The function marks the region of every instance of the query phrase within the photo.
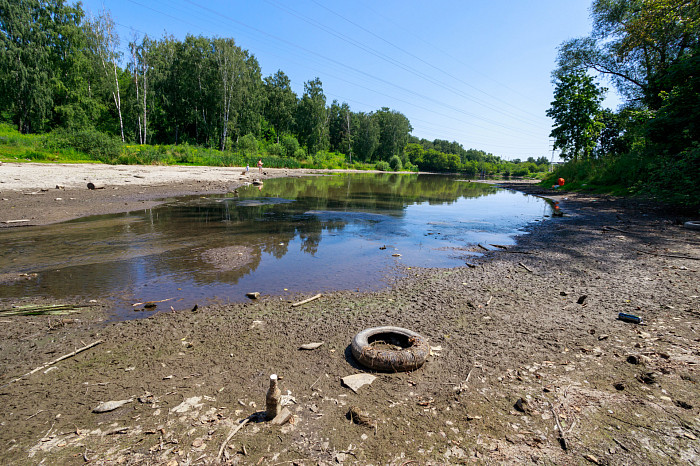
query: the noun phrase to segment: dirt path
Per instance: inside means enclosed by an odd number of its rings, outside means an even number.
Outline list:
[[[567,216],[536,226],[512,248],[488,253],[471,268],[406,270],[408,277],[377,293],[336,292],[296,308],[272,295],[242,304],[218,304],[191,310],[159,313],[148,319],[105,324],[100,301],[74,315],[27,317],[0,315],[3,331],[0,340],[0,435],[2,464],[382,464],[700,464],[700,373],[700,236],[649,207],[625,200],[567,195],[560,203]],[[339,378],[363,371],[348,352],[351,339],[359,330],[383,324],[410,328],[428,337],[434,350],[424,367],[412,373],[373,373],[378,379],[354,392],[342,385]],[[168,186],[119,187],[117,195],[138,203],[157,199],[160,188],[175,193],[227,188],[228,179],[183,179]],[[264,410],[268,376],[279,373],[283,393],[291,392],[293,422],[276,427],[251,415]],[[2,208],[2,219],[29,217],[53,204],[35,205],[2,187],[3,205],[15,202],[11,217]],[[101,212],[102,193],[75,187],[77,212]],[[353,424],[346,416],[352,405],[365,412],[374,426]],[[26,376],[33,369],[98,340],[100,344]],[[101,401],[131,400],[111,412],[92,413]],[[643,317],[645,326],[617,320],[619,311]],[[301,344],[324,341],[323,345],[312,351],[298,350]],[[247,417],[249,421],[222,447],[234,428]],[[28,182],[20,191],[42,187]],[[1,309],[17,303],[2,302]]]

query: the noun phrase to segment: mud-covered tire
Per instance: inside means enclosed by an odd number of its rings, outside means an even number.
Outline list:
[[[417,369],[423,365],[430,353],[430,346],[427,339],[419,334],[410,330],[391,326],[385,326],[365,329],[357,334],[352,340],[351,349],[353,355],[358,362],[364,366],[378,371],[397,372],[412,371]],[[370,344],[376,340],[393,341],[403,349],[397,350],[375,348]]]
[[[690,229],[696,230],[700,230],[700,221],[688,221],[684,223],[684,227]]]

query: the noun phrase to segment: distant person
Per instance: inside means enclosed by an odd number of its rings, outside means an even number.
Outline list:
[[[249,164],[247,164],[246,167],[246,172],[250,171],[249,170]]]
[[[261,174],[263,173],[262,166],[263,168],[263,164],[262,159],[259,159],[257,163],[257,165],[259,169],[259,173]]]

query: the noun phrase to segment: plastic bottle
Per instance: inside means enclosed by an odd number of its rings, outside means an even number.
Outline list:
[[[281,392],[278,386],[278,377],[275,373],[270,376],[270,385],[266,397],[266,417],[269,421],[273,419],[279,414],[281,406],[280,405],[281,396]]]

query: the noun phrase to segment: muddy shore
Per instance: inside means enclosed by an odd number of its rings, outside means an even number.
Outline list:
[[[566,194],[515,183],[508,187],[558,199],[566,216],[532,226],[515,246],[486,253],[470,267],[405,270],[407,277],[376,293],[335,292],[295,308],[290,304],[312,296],[263,296],[245,303],[223,303],[158,313],[144,320],[105,323],[109,310],[101,300],[69,303],[88,306],[68,316],[17,316],[0,313],[0,443],[1,464],[301,464],[700,464],[700,234],[679,225],[676,218],[648,203],[608,197]],[[243,170],[196,167],[120,167],[5,163],[0,168],[0,223],[9,228],[55,222],[97,213],[110,213],[145,208],[175,195],[225,192],[260,175],[241,175]],[[411,373],[375,373],[358,366],[348,349],[353,336],[364,328],[390,324],[411,329],[427,337],[434,350],[423,367]],[[279,426],[261,420],[269,376],[278,373],[283,394],[290,394],[291,421]],[[370,372],[378,378],[355,392],[340,383],[342,376]],[[102,413],[92,412],[101,402],[125,400],[121,407]],[[353,423],[347,416],[351,406],[365,412],[367,423]],[[266,170],[264,177],[303,175],[296,170]],[[643,325],[617,320],[620,312],[642,316]],[[315,350],[299,350],[301,344],[324,342]],[[0,310],[27,302],[2,301]],[[88,191],[87,181],[106,187]],[[72,356],[75,350],[100,342]]]

